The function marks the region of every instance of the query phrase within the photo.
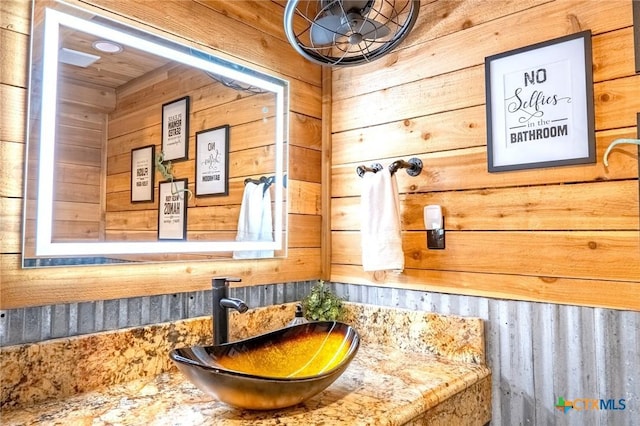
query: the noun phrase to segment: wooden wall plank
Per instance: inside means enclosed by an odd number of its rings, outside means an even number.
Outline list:
[[[321,168],[317,166],[321,163],[321,152],[316,150],[291,146],[289,152],[290,152],[289,165],[289,177],[292,179],[320,183],[321,181]]]
[[[283,28],[283,8],[274,8],[272,4],[263,0],[253,0],[245,2],[233,2],[218,0],[196,0],[200,3],[214,10],[218,13],[235,20],[249,25],[264,33],[272,35],[286,42],[286,38]]]
[[[481,296],[511,300],[518,300],[631,310],[638,310],[637,294],[638,282],[631,282],[585,279],[558,278],[541,276],[506,275],[502,274],[415,269],[407,269],[403,274],[379,273],[373,274],[363,272],[361,266],[332,264],[332,279],[338,282],[343,282],[409,289],[416,289],[444,293]]]
[[[432,1],[422,1],[419,17],[416,24],[416,28],[410,35],[405,43],[411,45],[428,40],[436,39],[453,34],[463,29],[467,29],[511,14],[515,14],[549,2],[549,0],[526,0],[522,1],[506,0],[495,0],[490,3],[482,2],[450,1]]]
[[[410,118],[342,132],[334,134],[332,138],[332,154],[336,163],[350,163],[356,158],[365,162],[387,157],[418,154],[486,145],[486,137],[485,110],[483,105]]]
[[[90,86],[83,84],[79,84],[73,80],[64,80],[60,83],[61,88],[58,92],[58,98],[59,102],[65,103],[86,108],[90,110],[107,113],[114,109],[116,102],[116,95],[114,91],[104,86]]]
[[[384,122],[402,120],[409,118],[484,104],[485,100],[484,81],[484,67],[479,65],[458,71],[425,79],[410,82],[406,84],[357,96],[334,100],[333,107],[335,111],[357,111],[359,114],[332,114],[332,132],[336,133],[352,129],[372,126],[380,123],[380,118],[384,116]],[[405,99],[414,99],[409,104]]]
[[[0,28],[7,29],[27,35],[29,35],[31,18],[31,1],[27,0],[9,0],[7,1],[0,2]],[[19,65],[21,68],[22,64]]]
[[[627,76],[633,73],[633,58],[626,53],[633,50],[633,29],[629,27],[603,34],[599,36],[597,42],[593,44],[593,60],[594,82],[610,80]]]
[[[29,48],[29,35],[2,28],[0,31],[0,45],[6,46],[6,50],[3,51],[2,60],[0,63],[0,71],[4,83],[10,85],[18,87],[27,87],[27,76],[22,69],[23,65],[28,62]]]
[[[311,117],[296,113],[291,113],[289,120],[289,144],[304,147],[311,149],[321,150],[322,145],[321,128],[321,120],[315,117]]]
[[[321,237],[319,233],[311,232],[307,232],[311,229],[319,229],[321,222],[321,216],[317,215],[308,215],[290,214],[289,216],[288,231],[289,232],[288,237],[289,241],[287,245],[291,248],[300,248],[305,247],[309,248],[314,247],[320,247]]]
[[[4,141],[0,145],[0,196],[5,197],[22,197],[23,193],[24,154],[25,146],[23,143]]]
[[[27,306],[42,305],[80,301],[128,298],[136,295],[169,294],[210,289],[212,276],[239,276],[243,281],[234,285],[248,286],[269,283],[280,283],[284,280],[291,281],[316,279],[319,275],[320,265],[320,248],[291,248],[285,259],[263,259],[239,260],[231,262],[201,261],[158,263],[139,265],[126,265],[90,266],[63,268],[43,268],[21,269],[21,255],[7,254],[0,254],[0,269],[2,273],[2,310]]]
[[[22,242],[21,236],[22,222],[22,199],[18,198],[0,197],[0,223],[3,223],[0,227],[0,253],[20,253]]]
[[[447,271],[474,272],[609,280],[634,281],[640,276],[640,263],[631,261],[640,251],[640,244],[637,230],[631,231],[580,231],[536,232],[502,231],[498,232],[458,231],[446,232],[446,250],[426,250],[426,232],[403,232],[403,249],[405,253],[405,267],[409,269],[434,269]],[[337,264],[361,264],[361,252],[358,233],[346,231],[333,233],[332,263]]]
[[[606,129],[623,127],[628,126],[636,126],[636,112],[640,111],[640,75],[636,75],[630,77],[620,78],[599,83],[594,85],[594,95],[595,121],[596,129]]]
[[[0,129],[0,141],[17,142],[25,143],[25,127],[27,111],[27,93],[26,89],[6,84],[0,82],[0,97],[3,103],[3,114],[7,117]],[[0,31],[6,31],[1,29]]]
[[[288,181],[289,213],[294,214],[299,214],[320,215],[321,213],[322,200],[321,195],[321,185],[322,184],[295,180]]]

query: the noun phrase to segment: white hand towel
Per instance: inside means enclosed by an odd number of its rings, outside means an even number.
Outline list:
[[[396,177],[390,173],[388,169],[385,168],[375,173],[369,172],[364,174],[362,180],[361,211],[362,222],[361,227],[362,261],[364,271],[393,270],[400,273],[404,268],[404,255],[402,247],[400,208]]]
[[[249,181],[245,186],[238,222],[238,227],[236,241],[273,241],[273,230],[271,206],[271,196],[268,188],[265,192],[265,183],[256,184]],[[243,250],[241,251],[234,251],[233,258],[237,259],[260,258],[274,257],[274,250]]]

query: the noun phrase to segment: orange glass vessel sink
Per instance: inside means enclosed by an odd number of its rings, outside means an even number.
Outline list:
[[[358,350],[360,341],[358,333],[349,325],[333,321],[306,323],[284,328],[251,338],[215,346],[199,346],[175,349],[169,355],[181,372],[201,390],[217,399],[234,407],[257,410],[269,410],[293,406],[317,394],[333,383],[346,369]]]

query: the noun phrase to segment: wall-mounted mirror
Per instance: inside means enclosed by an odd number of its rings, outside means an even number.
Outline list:
[[[185,260],[278,257],[286,256],[286,152],[288,105],[288,82],[215,55],[204,47],[188,45],[156,34],[63,2],[36,0],[33,5],[32,49],[28,128],[23,257],[23,267]],[[159,153],[165,161],[157,164]]]

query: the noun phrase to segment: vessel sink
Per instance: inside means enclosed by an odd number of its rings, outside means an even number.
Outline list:
[[[269,410],[293,406],[317,394],[329,386],[345,371],[357,352],[360,342],[358,332],[347,324],[334,321],[302,323],[243,340],[212,346],[196,346],[171,350],[169,355],[183,374],[202,391],[227,404],[239,408],[257,410]]]

